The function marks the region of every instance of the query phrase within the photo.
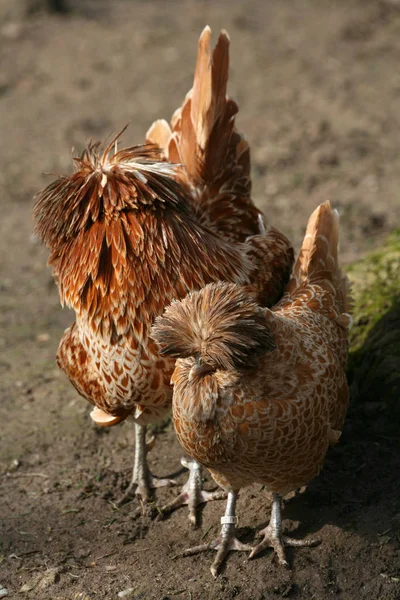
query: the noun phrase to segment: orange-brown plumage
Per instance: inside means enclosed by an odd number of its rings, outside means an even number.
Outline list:
[[[200,222],[220,232],[226,240],[243,242],[247,236],[259,233],[258,220],[261,214],[251,200],[250,153],[249,145],[235,127],[235,116],[239,110],[235,101],[226,96],[229,66],[229,37],[225,31],[221,31],[215,50],[211,52],[210,44],[211,30],[207,26],[201,34],[193,87],[188,93],[182,106],[175,111],[170,125],[164,120],[155,121],[147,133],[147,140],[158,145],[163,151],[166,159],[172,162],[181,164],[184,168],[178,171],[179,181],[185,186],[193,200],[193,207]]]
[[[225,97],[228,60],[227,34],[221,34],[212,69],[209,57],[209,33],[202,34],[192,99],[187,99],[175,120],[174,132],[167,145],[177,151],[168,153],[161,142],[165,131],[161,125],[152,143],[118,150],[114,139],[102,153],[97,145],[90,144],[81,157],[75,159],[75,173],[60,177],[39,194],[34,211],[37,232],[50,249],[50,259],[62,301],[75,311],[76,321],[65,333],[60,343],[57,360],[81,395],[105,413],[119,417],[109,425],[132,415],[138,423],[145,424],[163,417],[170,408],[172,395],[170,380],[174,365],[173,358],[160,356],[157,346],[148,336],[154,320],[172,300],[184,298],[187,293],[219,280],[246,285],[262,304],[270,305],[280,297],[289,278],[293,257],[291,245],[283,234],[273,228],[265,233],[260,214],[250,198],[249,157],[248,146],[234,128],[236,105]]]
[[[200,288],[211,281],[226,280],[251,285],[257,294],[270,296],[271,303],[281,291],[290,263],[290,246],[282,235],[274,232],[253,237],[245,243],[234,245],[198,223],[188,198],[172,176],[175,167],[166,163],[149,162],[149,156],[158,157],[154,148],[145,147],[144,157],[142,148],[124,150],[115,155],[103,166],[98,156],[78,162],[80,170],[69,178],[63,177],[42,192],[35,208],[38,232],[51,249],[50,260],[59,286],[61,299],[76,313],[76,323],[66,333],[60,345],[58,363],[67,373],[81,394],[109,414],[133,413],[143,421],[161,416],[168,408],[171,396],[169,380],[174,361],[159,358],[156,346],[147,336],[155,317],[175,298],[182,298],[191,290]],[[273,235],[276,240],[267,257],[261,257],[260,247],[268,245]]]
[[[75,159],[75,173],[59,178],[40,193],[34,211],[37,232],[51,250],[49,260],[59,287],[61,300],[76,312],[76,322],[65,334],[59,348],[58,363],[67,373],[81,394],[109,414],[133,414],[145,422],[161,416],[169,407],[171,399],[170,378],[174,361],[159,356],[156,346],[147,336],[153,321],[173,299],[182,298],[190,291],[213,281],[223,280],[250,284],[265,303],[272,303],[280,296],[289,274],[292,261],[292,249],[286,238],[275,230],[259,234],[259,213],[247,194],[246,201],[253,216],[251,229],[247,226],[248,214],[241,230],[237,222],[235,230],[243,242],[235,245],[204,201],[200,209],[214,225],[213,229],[200,222],[193,196],[181,180],[181,167],[161,160],[162,150],[153,144],[117,150],[115,140],[101,153],[97,145],[90,144],[81,157]],[[197,116],[197,133],[205,147],[201,160],[207,162],[210,151],[209,139],[215,128]],[[210,99],[198,98],[196,113],[206,112],[211,106],[225,104],[220,92],[215,93],[215,82]],[[194,87],[209,86],[198,81],[204,76],[197,68]],[[181,146],[191,134],[179,133],[178,139]],[[236,196],[230,196],[231,212],[235,213]],[[230,173],[231,186],[236,186],[236,170]],[[185,167],[189,166],[192,149],[185,154]],[[188,168],[188,181],[196,176]],[[230,140],[228,144],[230,153],[235,145]],[[245,241],[249,233],[258,234]],[[233,126],[233,119],[229,124],[229,133]],[[226,46],[224,62],[228,60]],[[219,74],[213,72],[214,81]],[[215,201],[210,191],[209,199]]]
[[[348,333],[350,300],[347,280],[339,268],[337,260],[338,217],[327,202],[319,207],[310,218],[302,249],[284,297],[272,310],[260,307],[256,300],[238,285],[224,283],[212,284],[169,306],[164,316],[157,319],[153,331],[163,353],[178,358],[172,380],[174,384],[173,417],[179,440],[185,450],[199,462],[209,468],[215,480],[226,489],[236,493],[241,487],[257,482],[266,486],[269,491],[283,495],[308,483],[321,469],[328,446],[339,439],[348,404],[348,391],[345,369],[348,347]]]

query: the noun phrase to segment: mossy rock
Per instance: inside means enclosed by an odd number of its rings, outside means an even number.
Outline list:
[[[348,275],[353,285],[353,294],[355,302],[354,313],[354,322],[350,335],[350,353],[348,374],[353,403],[358,405],[369,419],[374,428],[382,433],[392,433],[400,438],[400,261],[400,229],[391,235],[383,247],[347,268]]]

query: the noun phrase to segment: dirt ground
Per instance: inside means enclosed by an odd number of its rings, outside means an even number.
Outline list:
[[[239,125],[251,142],[255,198],[270,222],[289,234],[298,248],[309,212],[321,201],[330,198],[342,216],[341,257],[349,263],[377,245],[400,221],[400,2],[364,0],[290,0],[274,1],[126,0],[75,2],[75,12],[65,16],[49,15],[33,8],[26,14],[16,1],[3,0],[0,7],[0,131],[2,135],[0,181],[0,393],[0,582],[10,596],[49,600],[80,600],[126,598],[166,600],[262,599],[289,598],[308,600],[343,599],[394,600],[400,598],[400,477],[399,440],[374,429],[374,406],[352,409],[340,444],[328,456],[325,469],[303,494],[286,502],[284,525],[298,536],[315,535],[323,541],[318,548],[288,550],[290,569],[279,568],[269,550],[249,563],[243,553],[232,554],[216,582],[210,575],[211,554],[173,560],[178,551],[216,536],[224,503],[216,502],[203,508],[201,528],[191,531],[184,508],[159,524],[146,517],[134,518],[135,501],[117,510],[114,503],[128,483],[133,454],[133,427],[128,424],[105,431],[94,427],[88,416],[89,408],[54,364],[58,339],[74,317],[61,309],[44,250],[32,237],[32,195],[50,180],[43,173],[62,173],[70,170],[72,146],[79,151],[89,139],[103,139],[132,122],[123,139],[126,144],[140,143],[149,124],[158,117],[169,117],[191,85],[198,36],[207,22],[215,33],[224,26],[232,38],[230,94],[240,103]],[[269,500],[266,493],[254,488],[243,491],[239,503],[239,538],[250,543],[269,517]],[[156,475],[177,471],[181,454],[170,425],[159,434],[149,461]],[[173,489],[156,492],[160,504],[173,497]]]

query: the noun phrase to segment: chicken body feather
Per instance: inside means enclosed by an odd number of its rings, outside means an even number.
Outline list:
[[[321,470],[328,446],[339,439],[348,405],[349,396],[345,370],[348,347],[349,310],[351,306],[348,283],[337,263],[338,217],[327,202],[319,207],[310,218],[302,250],[283,298],[273,309],[263,308],[239,285],[223,283],[211,284],[168,307],[164,316],[157,319],[152,332],[164,355],[178,358],[172,380],[174,385],[173,418],[178,438],[186,452],[208,468],[217,483],[230,492],[237,493],[242,487],[255,483],[263,484],[272,493],[284,495],[308,483]]]
[[[157,319],[153,332],[165,356],[179,357],[172,379],[174,386],[173,417],[179,440],[187,452],[209,468],[217,482],[227,489],[237,490],[254,482],[265,484],[272,491],[285,494],[309,482],[320,470],[328,445],[342,428],[348,404],[348,390],[345,372],[348,347],[349,301],[347,282],[336,263],[335,241],[330,241],[323,232],[327,230],[337,236],[337,218],[328,203],[316,210],[319,220],[311,219],[301,254],[283,299],[272,309],[264,309],[239,285],[223,283],[212,284],[169,307],[164,316]],[[304,258],[309,235],[312,235],[314,259]]]

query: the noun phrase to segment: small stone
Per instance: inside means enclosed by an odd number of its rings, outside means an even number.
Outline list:
[[[37,584],[37,577],[36,579],[31,581],[31,582],[25,584],[20,588],[19,592],[21,593],[25,593],[29,592],[35,588]]]
[[[38,587],[42,589],[46,589],[57,583],[60,579],[60,575],[59,573],[60,569],[61,568],[57,567],[55,568],[51,568],[46,571],[43,576],[40,580],[38,584]]]
[[[128,588],[128,589],[118,592],[118,598],[127,598],[132,597],[135,591],[135,589],[133,588]]]
[[[41,333],[43,334],[39,334],[36,336],[36,340],[41,343],[43,343],[49,341],[50,337],[49,334],[45,333]]]
[[[8,469],[8,472],[13,472],[17,470],[20,466],[21,464],[19,460],[17,459],[13,459]]]
[[[17,40],[20,36],[22,32],[22,27],[20,23],[14,22],[9,22],[1,28],[1,34],[5,39],[10,40]]]
[[[8,594],[9,593],[7,589],[0,584],[0,598],[6,597]]]

